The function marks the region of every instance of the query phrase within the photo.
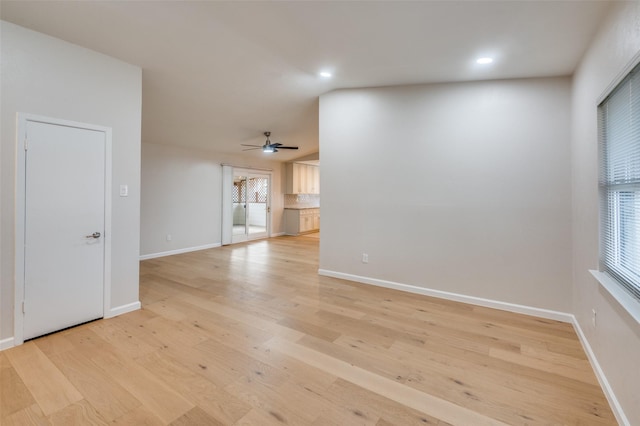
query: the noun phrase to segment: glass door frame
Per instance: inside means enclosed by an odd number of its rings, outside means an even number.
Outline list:
[[[267,171],[239,168],[234,167],[232,172],[229,195],[231,199],[225,201],[229,204],[231,211],[231,220],[228,226],[230,226],[231,244],[270,237],[271,229],[271,199],[272,197],[271,190],[272,173]],[[255,200],[251,201],[251,197],[248,193],[250,179],[259,179],[261,178],[266,179],[267,186],[266,191],[266,198],[265,202],[260,202],[258,193],[254,196]],[[264,204],[265,223],[263,232],[251,232],[251,223],[252,213],[252,209],[260,208]],[[237,228],[234,224],[234,218],[238,213],[236,210],[239,204],[243,204],[244,214],[244,221],[245,233],[236,233]],[[245,179],[244,194],[238,193],[238,202],[234,201],[234,187],[237,177],[241,177]],[[239,199],[244,195],[244,200]]]

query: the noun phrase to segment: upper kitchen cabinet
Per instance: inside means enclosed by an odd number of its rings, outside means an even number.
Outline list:
[[[286,163],[286,194],[320,194],[319,166],[314,165],[299,163]]]

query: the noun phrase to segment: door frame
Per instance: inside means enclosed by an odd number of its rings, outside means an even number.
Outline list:
[[[272,174],[271,172],[247,168],[233,168],[232,179],[232,183],[236,175],[246,176],[247,180],[247,188],[248,186],[248,180],[257,177],[268,177],[268,189],[265,213],[266,215],[266,230],[265,235],[259,235],[261,236],[251,238],[250,233],[246,232],[246,238],[234,241],[234,236],[232,231],[232,239],[231,243],[234,244],[261,239],[270,238],[271,234],[271,208]],[[246,231],[249,224],[247,219],[251,211],[251,207],[245,207],[245,231]],[[245,205],[249,205],[248,200]],[[232,221],[232,227],[233,225],[233,219]]]
[[[222,245],[227,245],[260,239],[270,238],[272,227],[272,213],[271,206],[273,186],[273,173],[271,169],[262,169],[246,167],[240,167],[227,164],[222,164],[222,182],[223,186],[222,193]],[[234,176],[239,173],[248,176],[253,175],[264,176],[268,176],[269,182],[269,187],[267,197],[267,211],[266,236],[234,242],[232,233],[233,221],[233,207],[231,187],[233,183]]]
[[[25,222],[26,208],[26,158],[25,151],[28,123],[33,122],[70,127],[87,130],[102,132],[105,137],[105,171],[104,232],[103,306],[103,318],[109,311],[111,303],[111,243],[112,231],[111,227],[112,215],[112,129],[107,127],[19,112],[17,116],[16,149],[17,156],[16,173],[16,207],[15,230],[15,249],[14,320],[14,346],[24,343],[23,324],[24,317],[23,308],[24,297],[25,255],[25,234],[26,226]]]

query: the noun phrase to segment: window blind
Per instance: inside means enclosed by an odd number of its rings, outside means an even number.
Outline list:
[[[640,299],[640,65],[637,65],[620,83],[598,107],[598,117],[600,148],[600,180],[599,184],[601,213],[600,257],[601,269],[608,273],[637,298]]]

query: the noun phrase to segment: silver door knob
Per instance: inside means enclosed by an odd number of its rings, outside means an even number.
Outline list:
[[[87,237],[85,238],[93,238],[95,239],[100,238],[101,235],[100,232],[94,232],[93,234],[85,236]]]

